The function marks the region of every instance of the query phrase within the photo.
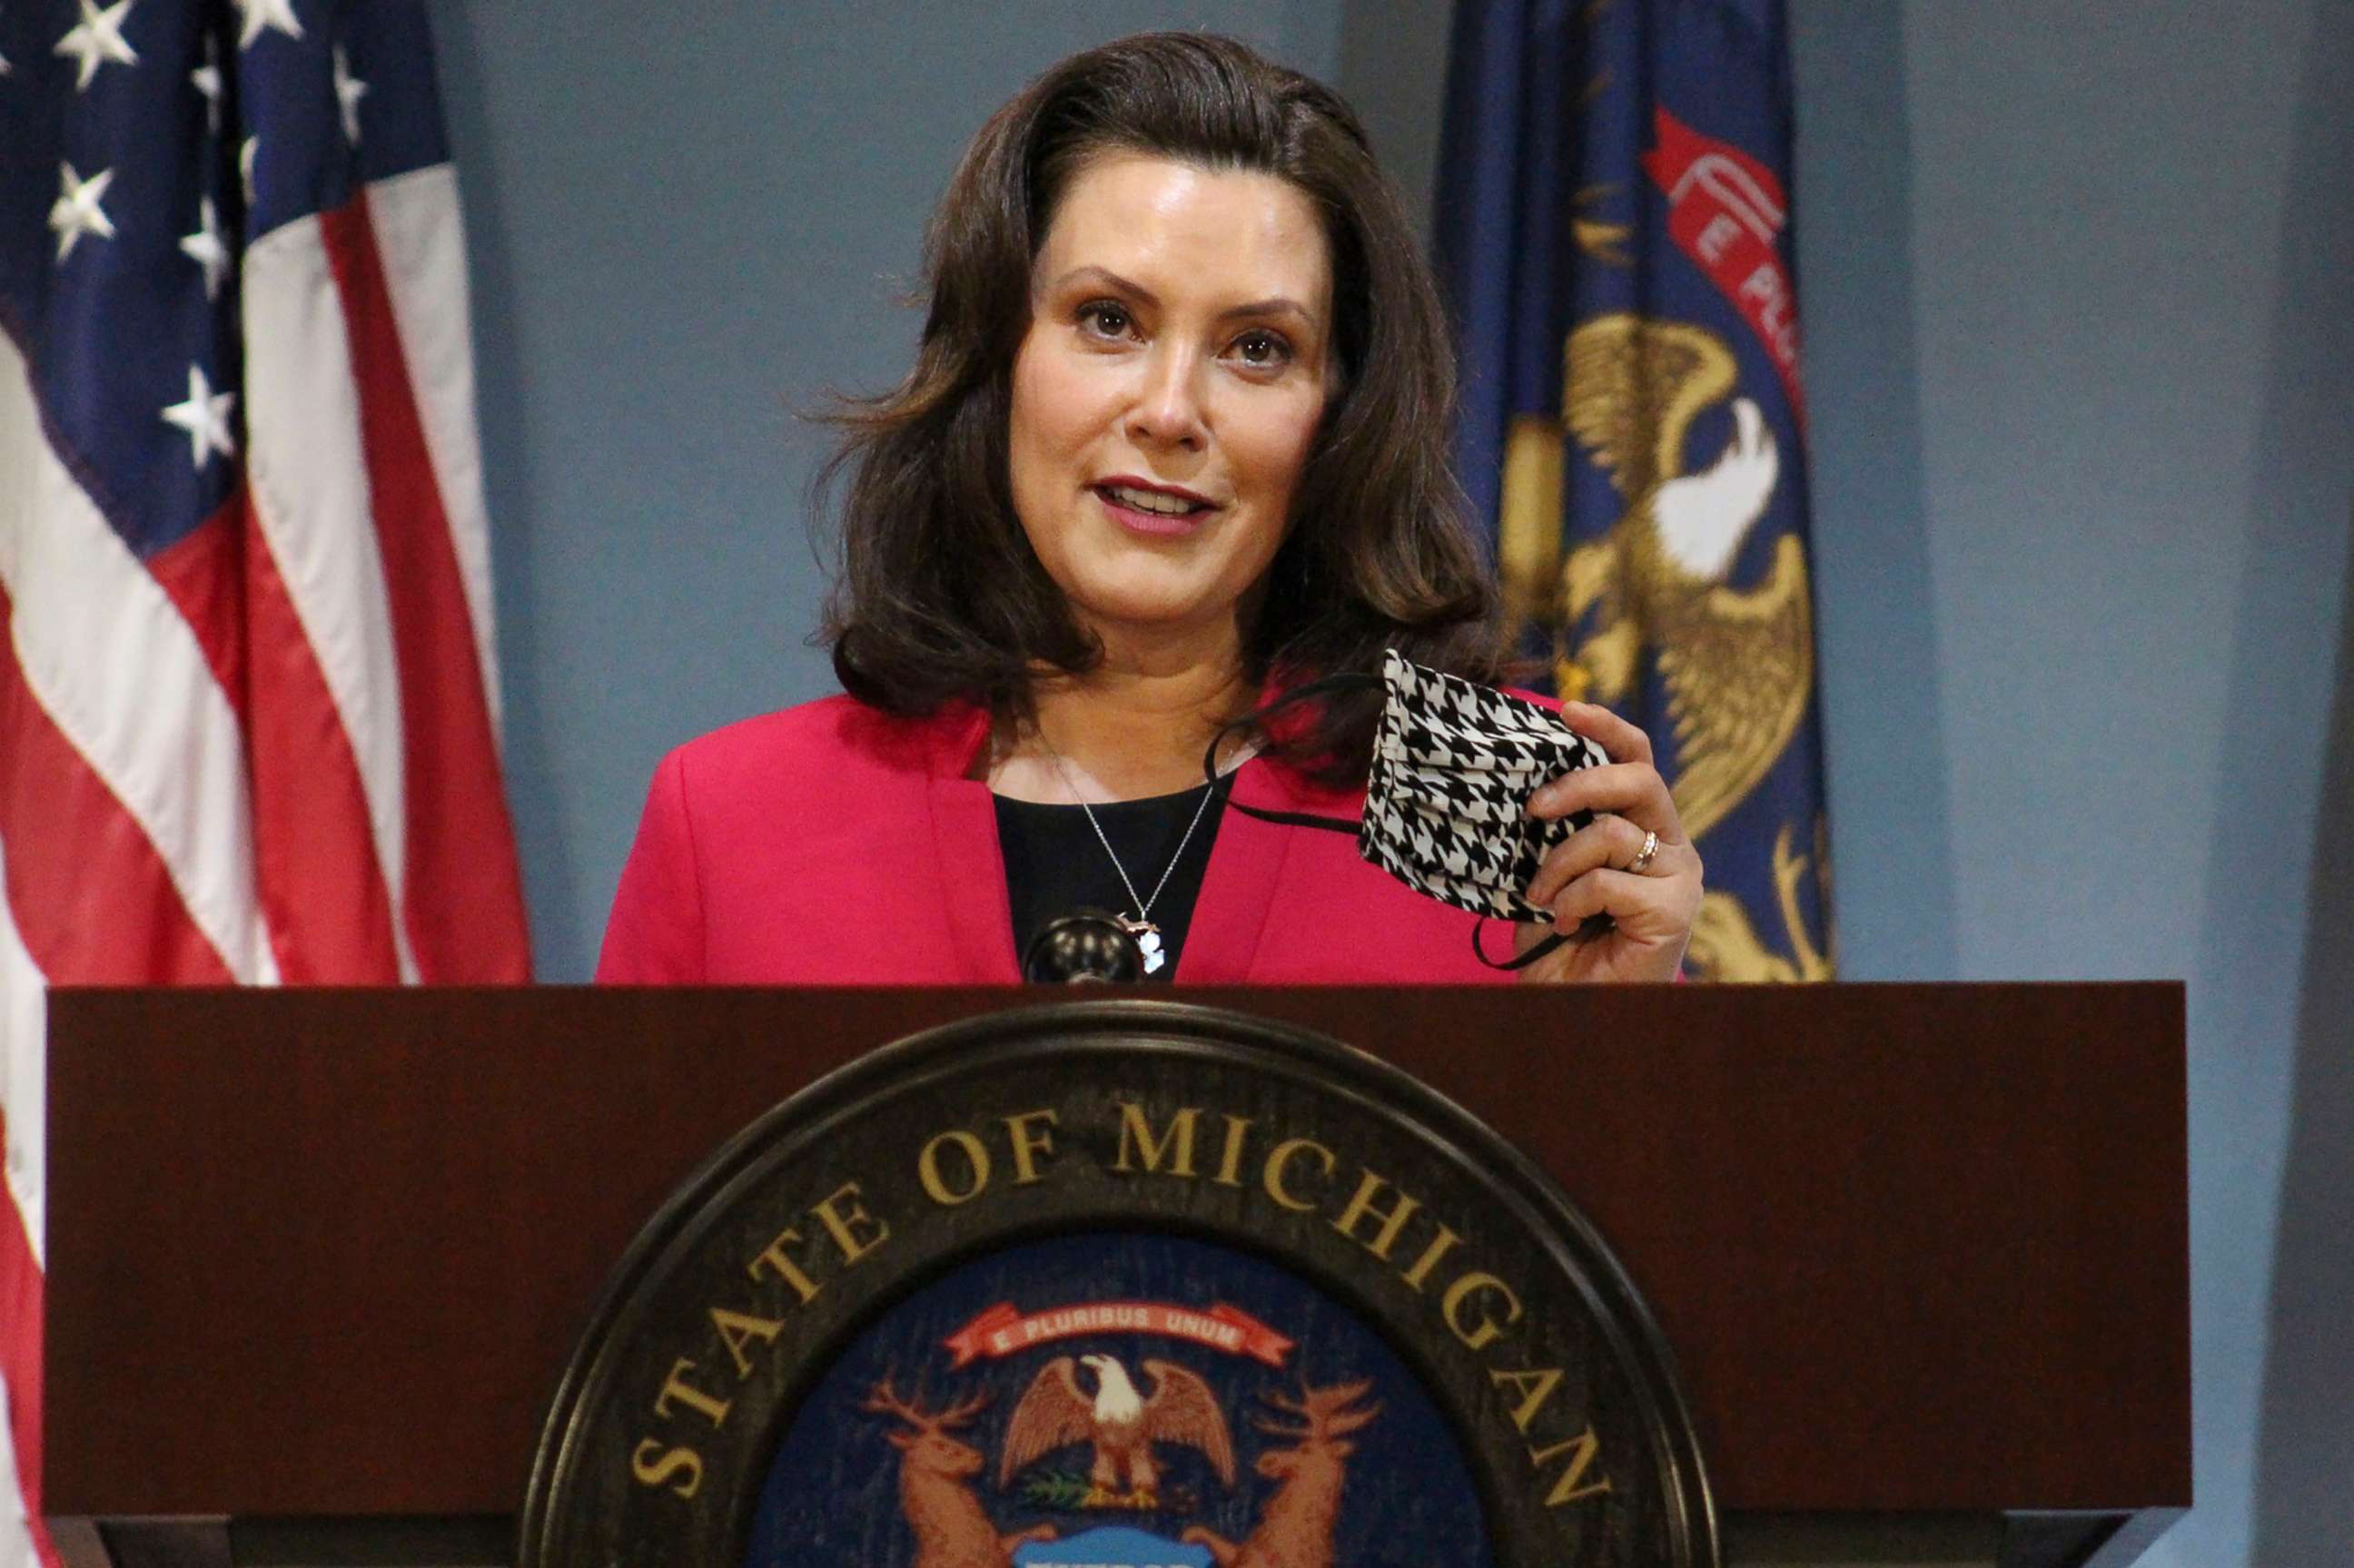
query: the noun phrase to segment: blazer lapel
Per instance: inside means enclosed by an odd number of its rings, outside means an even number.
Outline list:
[[[1275,767],[1255,758],[1237,768],[1227,809],[1221,815],[1217,835],[1181,951],[1175,980],[1191,984],[1246,984],[1271,911],[1274,895],[1298,829],[1265,821],[1232,809],[1237,803],[1267,810],[1300,810]]]
[[[944,710],[932,758],[928,793],[933,832],[933,863],[939,876],[936,906],[942,911],[958,959],[960,981],[980,984],[1017,984],[1020,977],[993,799],[985,783],[964,777],[988,737],[988,714],[976,707]]]

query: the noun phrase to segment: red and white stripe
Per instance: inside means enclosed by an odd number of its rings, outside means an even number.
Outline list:
[[[244,257],[246,485],[192,535],[144,563],[126,549],[43,426],[21,354],[0,335],[0,1065],[11,1213],[0,1215],[0,1388],[10,1439],[0,1462],[37,1502],[44,984],[490,982],[528,980],[528,942],[498,753],[488,544],[474,419],[461,228],[453,172],[440,164],[369,185],[340,209],[287,225],[253,243]],[[0,1520],[0,1562],[14,1543],[55,1563],[38,1524]]]

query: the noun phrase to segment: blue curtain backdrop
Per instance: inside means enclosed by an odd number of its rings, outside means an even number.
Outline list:
[[[1790,205],[1790,74],[1779,0],[1461,0],[1457,8],[1435,220],[1438,256],[1462,335],[1465,401],[1458,456],[1478,515],[1490,524],[1509,603],[1561,695],[1607,704],[1647,729],[1707,867],[1708,892],[1687,964],[1695,978],[1729,980],[1830,979],[1834,964],[1808,563],[1805,432]]]

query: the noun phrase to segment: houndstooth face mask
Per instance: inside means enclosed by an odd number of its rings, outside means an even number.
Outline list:
[[[1384,654],[1384,696],[1358,841],[1362,856],[1420,892],[1476,915],[1550,924],[1553,916],[1522,896],[1546,853],[1594,819],[1590,810],[1546,821],[1528,815],[1527,801],[1538,788],[1563,774],[1605,762],[1601,750],[1542,706],[1409,662],[1393,650]]]

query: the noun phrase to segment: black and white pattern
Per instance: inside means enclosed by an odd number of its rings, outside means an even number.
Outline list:
[[[1392,650],[1384,659],[1385,703],[1377,734],[1359,842],[1361,855],[1420,892],[1477,915],[1550,923],[1552,916],[1522,896],[1545,853],[1594,819],[1586,810],[1552,821],[1531,818],[1525,809],[1533,791],[1557,776],[1606,761],[1600,750],[1541,705],[1411,662]]]

